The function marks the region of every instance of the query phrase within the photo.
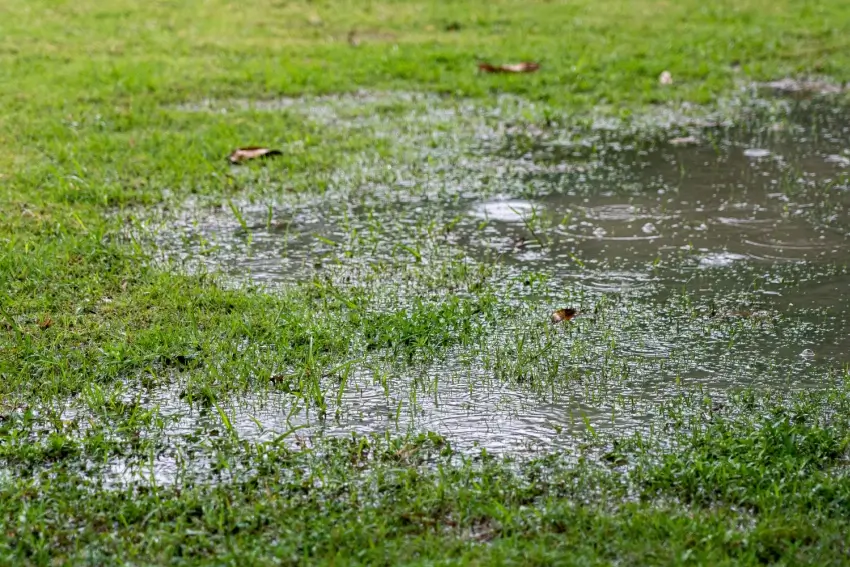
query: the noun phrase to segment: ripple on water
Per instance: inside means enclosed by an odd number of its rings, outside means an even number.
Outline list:
[[[508,223],[522,223],[535,214],[535,209],[539,209],[540,205],[528,201],[520,200],[500,200],[498,201],[490,201],[477,204],[472,207],[471,213],[474,217],[486,220]]]
[[[658,404],[675,396],[679,383],[693,384],[721,397],[731,388],[753,385],[800,386],[818,382],[806,373],[823,365],[848,361],[847,305],[848,215],[849,194],[844,176],[847,127],[836,120],[818,128],[833,128],[834,134],[802,135],[814,126],[806,115],[799,128],[730,132],[715,148],[700,144],[619,153],[607,162],[560,168],[528,167],[532,162],[575,164],[577,146],[554,143],[523,149],[521,160],[508,155],[464,156],[463,167],[451,152],[437,157],[436,167],[398,184],[397,191],[410,196],[390,199],[380,189],[359,186],[307,204],[241,205],[248,231],[224,208],[210,215],[189,209],[177,230],[159,237],[158,244],[171,257],[184,257],[239,278],[284,284],[344,268],[356,275],[381,265],[385,296],[401,295],[407,280],[394,278],[392,270],[417,260],[435,271],[462,262],[497,263],[524,283],[500,282],[501,301],[521,305],[526,312],[507,333],[484,337],[476,351],[413,367],[390,369],[389,387],[375,383],[372,372],[359,368],[341,398],[341,419],[321,421],[307,411],[291,413],[292,397],[279,393],[277,405],[252,401],[259,409],[253,413],[233,407],[235,425],[246,435],[260,425],[277,433],[299,423],[322,435],[429,429],[445,434],[457,447],[505,452],[574,442],[586,419],[595,428],[634,429],[656,417]],[[587,319],[562,326],[562,335],[552,338],[543,331],[550,310],[570,301],[589,312]],[[440,185],[441,174],[447,186],[463,188],[449,195],[411,196],[418,185]],[[496,163],[500,175],[463,182]],[[528,343],[541,349],[532,363],[521,365]],[[543,274],[541,287],[534,287],[528,274]],[[617,405],[617,396],[625,396],[631,410]],[[815,358],[799,356],[805,349],[818,353]],[[493,368],[497,357],[505,368]]]

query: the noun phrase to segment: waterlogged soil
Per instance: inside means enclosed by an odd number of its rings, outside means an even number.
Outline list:
[[[400,136],[399,143],[416,149],[394,164],[368,159],[377,181],[362,166],[356,176],[339,173],[339,184],[323,195],[267,194],[212,206],[191,203],[161,223],[153,238],[164,259],[184,267],[224,273],[235,285],[260,284],[273,290],[316,280],[343,289],[370,290],[373,314],[411,311],[417,299],[436,306],[451,296],[470,298],[489,292],[496,302],[482,336],[412,360],[362,348],[342,383],[336,375],[322,378],[328,406],[323,412],[279,386],[221,403],[240,437],[267,439],[302,426],[293,439],[366,433],[437,431],[459,448],[504,453],[571,447],[587,432],[649,430],[664,424],[667,405],[710,396],[720,409],[728,392],[745,387],[791,389],[822,387],[843,371],[850,359],[848,313],[850,217],[850,132],[845,114],[819,102],[790,105],[771,119],[731,127],[708,121],[686,132],[672,129],[644,142],[597,141],[556,129],[505,126],[498,117],[445,143],[418,146],[417,138]],[[144,394],[142,402],[169,416],[175,445],[197,433],[222,428],[219,412],[187,405],[179,376],[173,386]],[[549,313],[562,306],[579,309],[579,317],[558,325],[549,324]],[[333,101],[322,101],[317,119],[333,123]],[[454,117],[444,108],[429,119],[443,126]],[[469,285],[470,273],[482,273],[480,286]],[[284,111],[292,105],[267,105],[266,112]],[[347,125],[357,129],[369,120],[363,117]],[[274,181],[273,164],[263,174]],[[468,274],[440,279],[435,274]]]

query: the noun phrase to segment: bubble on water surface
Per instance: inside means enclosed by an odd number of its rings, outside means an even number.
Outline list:
[[[749,256],[726,252],[719,252],[717,253],[709,253],[701,257],[699,263],[701,267],[727,267],[732,265],[736,262],[746,261]]]
[[[476,217],[483,219],[508,223],[521,223],[525,220],[534,215],[535,209],[535,205],[531,202],[520,200],[506,200],[504,201],[495,201],[478,204],[472,210],[472,214]]]
[[[770,156],[771,154],[770,150],[765,149],[761,148],[748,148],[743,152],[746,157],[753,158],[764,158]]]

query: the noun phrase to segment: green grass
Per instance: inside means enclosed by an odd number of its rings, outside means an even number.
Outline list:
[[[766,419],[728,420],[708,424],[691,439],[683,438],[684,451],[658,459],[651,447],[621,446],[617,455],[635,464],[630,470],[590,464],[567,465],[557,455],[525,464],[519,469],[491,458],[462,459],[437,436],[424,436],[408,441],[360,438],[323,445],[320,451],[284,450],[271,443],[250,444],[224,439],[212,443],[218,460],[212,483],[186,484],[179,488],[142,485],[126,490],[111,490],[66,470],[3,484],[6,553],[36,562],[55,560],[110,562],[116,557],[129,562],[228,563],[315,562],[387,564],[452,560],[480,564],[507,563],[540,564],[565,561],[571,564],[627,563],[740,564],[796,563],[843,564],[846,559],[844,531],[850,500],[850,479],[838,469],[849,439],[846,418],[828,423],[797,421],[783,406],[773,406]],[[71,460],[75,450],[55,442],[42,458]],[[817,409],[818,402],[810,399],[794,407],[805,415]],[[231,481],[232,470],[243,467],[253,472]]]
[[[0,564],[233,564],[314,563],[353,564],[846,564],[850,484],[846,472],[849,391],[840,379],[822,394],[776,399],[762,393],[739,398],[718,414],[695,394],[697,412],[670,407],[672,429],[661,436],[612,438],[588,430],[577,452],[515,463],[454,450],[437,434],[327,440],[289,434],[278,440],[240,439],[229,400],[273,392],[324,416],[345,385],[352,362],[368,356],[377,373],[391,374],[482,345],[507,321],[523,326],[533,299],[499,302],[511,285],[491,266],[435,253],[446,234],[422,224],[360,285],[319,278],[274,290],[231,285],[214,274],[191,274],[153,261],[152,250],[130,230],[156,208],[175,208],[191,197],[203,204],[247,203],[258,196],[322,194],[341,175],[364,185],[395,179],[375,163],[411,166],[403,148],[420,142],[412,136],[385,137],[376,128],[324,123],[308,111],[185,112],[179,104],[368,92],[426,92],[488,106],[498,94],[510,94],[540,106],[526,121],[570,125],[598,112],[624,116],[645,113],[650,106],[713,102],[736,94],[740,82],[813,75],[850,80],[850,8],[841,2],[747,1],[399,2],[169,2],[8,0],[0,5],[0,502]],[[495,381],[535,384],[558,373],[563,356],[545,348],[567,338],[531,325],[491,352]],[[405,230],[383,218],[337,247],[352,257],[365,256]],[[281,160],[233,173],[224,158],[233,147],[259,143],[287,148]],[[184,436],[169,433],[180,417],[143,399],[159,388],[178,390],[180,405],[205,423]],[[541,61],[542,71],[528,76],[480,76],[478,62]],[[388,96],[378,104],[381,119],[395,125],[414,104]],[[599,300],[600,322],[646,324]],[[173,484],[144,476],[159,459],[177,463]],[[115,465],[142,471],[133,484],[115,484]],[[604,334],[613,370],[620,334]],[[408,295],[396,297],[383,278],[409,285]],[[464,139],[463,124],[441,124],[443,133]],[[571,357],[597,356],[576,338]],[[568,375],[588,390],[593,379],[576,371]],[[657,83],[663,70],[672,72],[673,86]],[[517,288],[537,292],[531,277]]]

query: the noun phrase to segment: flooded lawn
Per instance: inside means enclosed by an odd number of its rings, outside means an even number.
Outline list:
[[[849,363],[848,302],[850,130],[843,114],[804,100],[778,116],[740,126],[702,124],[685,138],[664,132],[653,141],[627,143],[564,131],[510,126],[495,111],[447,128],[459,116],[457,107],[435,104],[422,113],[401,111],[400,123],[413,125],[400,139],[403,158],[391,165],[367,156],[319,197],[258,191],[257,196],[212,206],[195,203],[164,217],[153,239],[167,261],[227,275],[235,286],[256,284],[278,290],[306,284],[365,300],[351,312],[395,338],[384,340],[364,330],[350,337],[350,362],[307,379],[298,367],[258,368],[256,376],[272,376],[265,388],[204,408],[190,400],[191,374],[176,376],[174,385],[144,391],[139,399],[171,420],[168,432],[177,447],[196,434],[221,430],[222,411],[241,438],[271,439],[297,429],[290,442],[319,437],[392,432],[438,432],[459,449],[519,455],[554,449],[574,450],[588,433],[651,432],[664,425],[669,408],[710,400],[719,409],[728,394],[744,387],[771,387],[786,391],[827,386]],[[372,129],[375,136],[390,136],[367,111],[376,100],[364,98],[363,107],[326,100],[303,111],[322,123]],[[418,322],[431,325],[421,348],[405,343],[404,329]],[[553,326],[550,312],[563,307],[577,308],[577,318]],[[474,328],[451,327],[454,313],[465,308]],[[273,164],[265,169],[234,169],[234,176],[261,174],[274,180]],[[293,104],[264,104],[262,112],[286,111]]]
[[[0,5],[0,57],[3,61],[0,166],[0,565],[845,565],[850,528],[850,247],[850,4],[843,2],[576,0],[568,2],[308,1],[70,2],[11,0]]]

